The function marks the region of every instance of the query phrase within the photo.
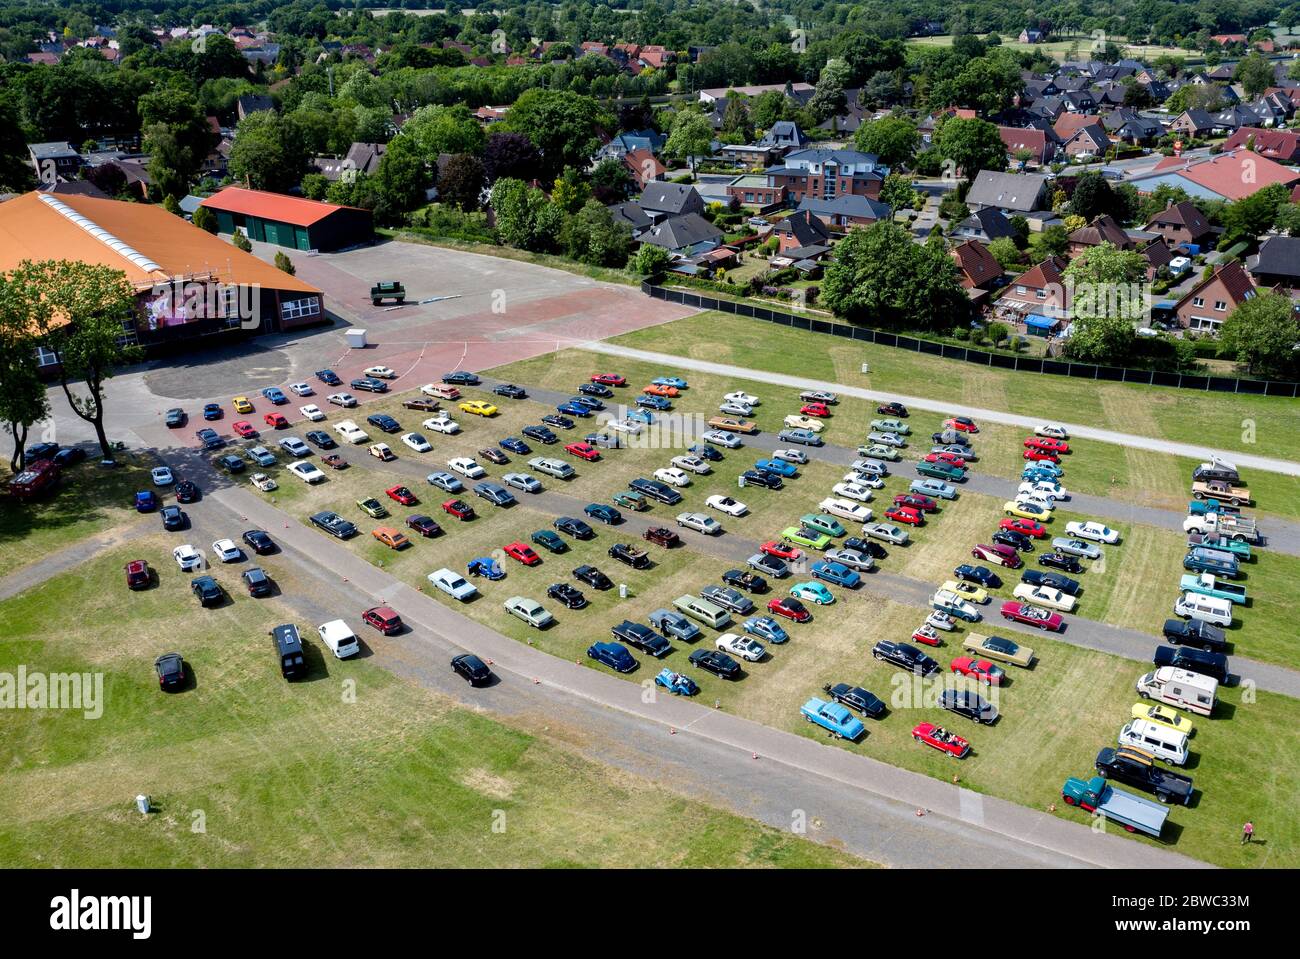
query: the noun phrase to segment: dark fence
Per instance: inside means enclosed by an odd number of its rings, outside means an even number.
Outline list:
[[[702,294],[664,287],[644,280],[641,285],[642,292],[654,298],[702,309],[714,310],[771,322],[783,326],[841,337],[1000,369],[1202,391],[1285,397],[1300,397],[1300,382],[1266,381],[1094,365],[992,352],[936,342],[914,337],[845,324],[806,314],[793,314],[750,303],[720,299]]]

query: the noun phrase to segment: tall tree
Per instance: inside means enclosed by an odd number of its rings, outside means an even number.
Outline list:
[[[1068,356],[1085,362],[1111,364],[1124,362],[1131,352],[1136,324],[1146,315],[1146,292],[1138,282],[1145,274],[1146,263],[1140,253],[1118,249],[1110,243],[1102,243],[1073,260],[1063,273],[1069,285],[1070,306],[1073,316],[1071,335],[1066,342],[1065,351]]]
[[[1257,294],[1238,306],[1222,325],[1220,336],[1222,352],[1233,357],[1252,374],[1274,377],[1293,376],[1297,370],[1296,348],[1300,341],[1300,327],[1290,298],[1271,291]]]
[[[505,129],[525,134],[542,152],[542,162],[537,177],[546,183],[559,174],[566,165],[584,169],[599,148],[601,131],[614,128],[615,122],[593,98],[566,91],[534,88],[520,95],[508,112],[502,125]]]
[[[674,119],[668,139],[665,145],[665,151],[672,156],[690,161],[693,173],[700,157],[710,155],[713,138],[713,129],[707,117],[696,111],[682,111]]]
[[[233,179],[246,180],[255,189],[286,192],[298,186],[307,169],[308,153],[298,124],[291,119],[270,111],[256,111],[246,116],[238,125],[229,156],[229,168]]]
[[[995,124],[977,118],[967,119],[952,117],[945,121],[938,135],[936,146],[942,156],[956,165],[968,182],[973,181],[980,170],[1004,171],[1007,163],[1007,149]]]
[[[38,374],[32,321],[24,292],[11,282],[9,276],[0,274],[0,422],[15,441],[10,466],[16,473],[25,465],[25,448],[31,426],[47,418],[49,411],[46,389]]]
[[[485,174],[490,184],[504,177],[528,181],[538,176],[542,154],[528,137],[521,133],[507,132],[494,132],[488,136],[483,154]]]
[[[411,137],[430,161],[435,160],[441,154],[482,153],[485,137],[481,124],[464,104],[456,104],[451,106],[432,105],[421,107],[407,120],[402,129],[403,134]]]
[[[899,116],[890,116],[861,125],[854,136],[854,144],[858,150],[877,155],[881,162],[892,167],[897,167],[910,163],[920,145],[921,139],[915,123],[910,118]]]
[[[445,202],[453,205],[464,211],[470,211],[478,208],[481,193],[485,184],[483,164],[477,157],[469,154],[457,154],[448,160],[438,176],[439,197]]]

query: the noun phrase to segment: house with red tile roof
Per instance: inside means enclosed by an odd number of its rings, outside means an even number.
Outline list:
[[[1235,201],[1274,184],[1282,184],[1291,188],[1300,183],[1300,170],[1292,169],[1251,151],[1242,149],[1223,153],[1205,158],[1167,157],[1158,162],[1152,171],[1131,177],[1128,181],[1141,193],[1151,193],[1163,183],[1179,187],[1196,199]]]
[[[1004,279],[1004,270],[986,246],[977,240],[969,240],[952,248],[949,252],[958,270],[959,281],[973,303],[982,303],[990,291],[1000,285]]]
[[[1069,261],[1063,257],[1055,256],[1046,259],[1013,279],[1006,290],[997,302],[999,313],[1008,313],[1013,320],[1030,315],[1038,315],[1050,317],[1062,317],[1069,308],[1068,290],[1063,275]]]
[[[649,150],[638,148],[629,150],[622,156],[622,161],[628,168],[639,189],[643,191],[649,183],[663,179],[666,173],[666,167]]]
[[[1095,218],[1091,223],[1072,232],[1068,238],[1069,245],[1068,251],[1071,258],[1076,257],[1090,249],[1107,242],[1119,249],[1128,250],[1133,249],[1136,245],[1116,220],[1107,214]]]
[[[1007,149],[1008,155],[1014,160],[1021,151],[1027,151],[1031,154],[1030,161],[1040,165],[1048,163],[1056,153],[1056,144],[1048,136],[1046,131],[1040,129],[999,126],[999,134]]]
[[[1260,155],[1284,164],[1294,164],[1300,161],[1300,133],[1287,129],[1257,128],[1239,128],[1223,144],[1223,150],[1249,149]]]
[[[1223,323],[1237,307],[1256,294],[1256,288],[1245,268],[1239,261],[1233,261],[1221,267],[1186,293],[1175,305],[1174,312],[1181,326],[1189,331],[1205,333],[1217,333]]]

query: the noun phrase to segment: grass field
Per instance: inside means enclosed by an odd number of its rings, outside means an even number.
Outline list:
[[[1091,36],[1080,35],[1073,37],[1035,44],[1021,42],[1014,36],[1002,36],[1002,47],[1020,52],[1039,52],[1050,58],[1060,61],[1079,59],[1087,59],[1091,56],[1093,40]],[[1183,59],[1194,57],[1193,52],[1181,48],[1157,45],[1139,44],[1127,44],[1121,37],[1108,38],[1119,45],[1124,56],[1148,60],[1166,53]],[[913,46],[950,47],[954,38],[950,35],[909,38],[906,43]]]
[[[102,555],[82,569],[0,604],[0,670],[103,672],[106,706],[99,720],[58,710],[8,712],[0,753],[6,788],[0,794],[0,859],[12,867],[228,867],[305,866],[428,867],[863,866],[857,859],[670,793],[656,784],[582,756],[583,731],[555,729],[553,736],[512,728],[401,681],[364,659],[339,663],[312,646],[310,679],[293,685],[281,680],[266,631],[272,624],[299,619],[282,601],[237,595],[222,608],[199,611],[185,581],[165,557],[173,541],[159,535]],[[183,650],[195,678],[193,687],[177,695],[159,692],[151,660],[174,647]],[[129,593],[122,582],[122,562],[143,554],[160,571],[160,583],[150,591]],[[259,559],[286,595],[305,588],[274,555]],[[157,812],[146,818],[134,811],[133,796],[150,792]],[[369,634],[365,641],[378,650],[387,641]],[[218,569],[218,578],[231,587],[235,575]],[[112,624],[92,635],[86,622]]]

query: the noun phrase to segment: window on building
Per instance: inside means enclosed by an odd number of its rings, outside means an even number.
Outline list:
[[[1214,308],[1216,311],[1221,312],[1225,311],[1227,305],[1225,301],[1219,300],[1220,301],[1215,301]]]
[[[319,297],[307,297],[294,300],[285,301],[281,303],[282,319],[288,321],[297,320],[321,314]]]
[[[54,351],[43,346],[36,346],[36,353],[38,366],[45,367],[56,365],[58,361],[56,353]]]
[[[1203,307],[1205,303],[1204,298],[1200,297],[1195,297],[1193,300],[1193,306],[1198,307]]]

